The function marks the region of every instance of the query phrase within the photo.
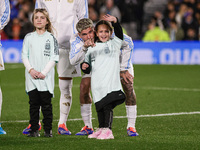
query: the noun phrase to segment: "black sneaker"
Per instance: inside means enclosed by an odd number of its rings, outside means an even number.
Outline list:
[[[53,137],[52,132],[52,130],[48,131],[45,131],[44,133],[44,137]]]
[[[30,135],[29,133],[27,137],[40,137],[39,131],[38,130],[34,132],[30,132]]]

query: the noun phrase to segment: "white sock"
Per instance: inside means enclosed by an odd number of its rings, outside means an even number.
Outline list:
[[[136,128],[135,127],[136,120],[137,114],[137,106],[135,105],[130,106],[126,105],[125,108],[126,106],[127,117],[128,121],[127,128],[132,127]]]
[[[1,115],[2,103],[2,95],[1,86],[0,89],[0,117],[1,119]]]
[[[92,104],[82,104],[81,107],[81,115],[84,122],[85,126],[88,126],[88,128],[93,128],[92,125],[92,113],[91,108]]]
[[[71,93],[72,85],[72,80],[60,80],[59,78],[59,86],[61,94],[60,97],[60,117],[58,125],[63,124],[64,122],[65,126],[68,118],[68,116],[71,108],[72,102],[72,91]]]

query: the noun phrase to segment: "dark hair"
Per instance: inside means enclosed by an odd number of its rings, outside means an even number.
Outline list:
[[[99,25],[106,25],[112,33],[112,30],[113,32],[112,26],[110,22],[103,20],[101,20],[98,22],[97,23],[95,26],[95,30],[97,33]]]

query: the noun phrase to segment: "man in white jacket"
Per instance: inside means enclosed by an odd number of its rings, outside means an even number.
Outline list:
[[[0,30],[1,30],[6,26],[10,19],[10,5],[9,0],[0,0]],[[1,49],[1,35],[0,38],[0,71],[4,70],[5,69],[4,67],[4,63],[2,54]],[[2,95],[1,86],[0,88],[0,118],[1,116],[2,100]],[[6,134],[6,132],[2,129],[1,124],[0,122],[0,134]]]
[[[80,66],[71,65],[69,61],[70,42],[71,35],[77,33],[75,26],[78,21],[83,18],[88,18],[88,1],[86,0],[53,0],[49,1],[45,0],[36,0],[35,8],[44,8],[48,11],[50,18],[52,24],[54,28],[54,35],[56,38],[58,42],[59,46],[59,62],[57,66],[57,70],[59,77],[59,86],[61,95],[60,96],[60,117],[58,125],[58,134],[67,135],[71,135],[71,132],[67,129],[66,124],[72,103],[72,78],[75,77],[81,76]],[[27,134],[26,130],[28,127],[22,132]]]
[[[136,132],[135,124],[136,122],[137,112],[136,99],[136,95],[133,87],[133,83],[134,73],[133,66],[131,60],[132,52],[134,47],[132,39],[128,36],[124,34],[124,40],[122,44],[121,50],[120,61],[120,73],[121,81],[124,91],[126,95],[126,100],[125,100],[127,116],[128,121],[127,128],[127,132],[128,136],[136,136],[140,135]],[[78,33],[73,35],[70,40],[71,46],[70,57],[70,61],[72,65],[76,65],[83,61],[85,56],[85,53],[87,53],[87,48],[90,46],[95,46],[94,41],[94,36],[95,38],[94,31],[93,22],[89,19],[81,19],[76,26]],[[90,83],[91,77],[90,75],[84,74],[81,81],[80,88],[80,96],[81,112],[82,118],[84,122],[85,125],[80,132],[79,132],[75,135],[87,135],[91,133],[92,125],[92,120],[91,122],[92,115],[91,106],[92,100],[90,94]]]

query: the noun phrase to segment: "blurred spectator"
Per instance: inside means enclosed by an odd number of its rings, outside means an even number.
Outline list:
[[[167,6],[165,10],[164,11],[164,16],[167,17],[168,17],[169,13],[173,11],[176,11],[175,8],[174,2],[173,1],[169,1],[167,4]]]
[[[167,24],[166,19],[165,19],[163,14],[159,11],[155,11],[153,16],[152,19],[154,20],[161,30],[164,30],[167,26]]]
[[[166,26],[165,28],[166,30],[169,26],[170,28],[170,23],[173,19],[174,21],[176,16],[176,12],[177,11],[173,10],[169,12],[167,17],[165,19]]]
[[[184,36],[183,40],[188,39],[192,39],[192,31],[187,31],[191,28],[196,31],[196,36],[200,35],[200,0],[167,0],[168,2],[163,12],[157,10],[154,12],[153,21],[159,25],[160,29],[166,30],[169,34],[172,41],[174,41],[174,37],[172,33],[175,31],[175,40],[181,40],[182,35],[182,31],[184,31]],[[124,34],[127,30],[127,34],[132,37],[133,40],[141,40],[143,36],[142,30],[144,30],[143,24],[144,8],[144,4],[149,0],[88,0],[89,18],[95,23],[100,19],[102,15],[107,14],[107,13],[116,16],[121,22],[124,29]],[[11,18],[9,23],[4,29],[1,34],[3,35],[2,38],[7,39],[23,39],[25,34],[32,31],[32,24],[30,24],[31,20],[32,13],[35,4],[35,0],[10,0],[11,10]],[[174,24],[174,18],[177,21]]]
[[[93,8],[90,4],[88,7],[89,14],[89,18],[93,21],[94,25],[96,24],[99,19],[99,16],[97,12],[94,8],[94,6]]]
[[[186,37],[187,31],[189,28],[193,28],[197,33],[198,31],[198,23],[196,19],[191,15],[193,14],[187,14],[183,20],[182,25],[182,27],[185,33],[185,39]]]
[[[19,40],[20,38],[20,32],[21,28],[19,19],[18,18],[14,18],[13,20],[12,31],[12,39],[15,40]]]
[[[88,5],[89,7],[93,7],[93,8],[98,14],[98,16],[100,12],[99,11],[101,5],[99,0],[98,1],[96,0],[88,0]]]
[[[21,9],[21,6],[24,1],[25,0],[10,0],[11,13],[10,18],[11,20],[15,18],[17,18],[19,10]]]
[[[22,3],[22,7],[21,5],[23,12],[24,10],[24,13],[28,15],[28,19],[31,20],[32,18],[32,13],[34,9],[33,5],[34,6],[35,5],[30,2],[31,1],[26,0]]]
[[[184,40],[189,41],[197,41],[198,39],[198,35],[195,29],[194,28],[190,28],[186,31],[186,35],[184,39]]]
[[[141,39],[142,29],[143,25],[144,7],[144,5],[147,0],[115,0],[116,4],[119,8],[121,12],[122,17],[121,22],[123,27],[127,30],[128,34],[128,35],[132,37],[132,39]]]
[[[33,25],[29,19],[29,16],[27,12],[25,12],[22,8],[19,12],[18,17],[20,24],[20,37],[19,35],[20,39],[23,39],[27,33],[32,32],[34,28]]]
[[[170,37],[171,41],[179,41],[183,40],[184,36],[184,32],[182,28],[180,26],[179,28],[175,20],[171,20],[170,23],[170,25],[166,30],[168,33]]]
[[[146,42],[166,42],[170,41],[169,34],[164,30],[160,29],[160,28],[157,23],[155,26],[155,24],[151,22],[148,27],[148,30],[146,31],[144,36],[142,40]]]
[[[109,14],[118,18],[119,21],[121,21],[121,13],[118,7],[114,4],[114,0],[106,0],[105,5],[103,5],[100,9],[100,16],[102,16],[104,14]]]
[[[26,34],[33,31],[33,25],[32,25],[30,20],[31,20],[32,11],[33,11],[34,4],[32,0],[10,0],[11,8],[11,17],[10,21],[6,27],[4,29],[5,33],[8,37],[9,39],[20,40],[18,39],[23,39]]]
[[[176,18],[175,16],[177,24],[179,27],[182,25],[182,21],[187,12],[187,5],[185,4],[180,4],[180,8],[179,6],[178,11],[176,14]]]
[[[7,40],[8,38],[8,37],[4,31],[5,30],[0,30],[0,34],[1,40]]]

